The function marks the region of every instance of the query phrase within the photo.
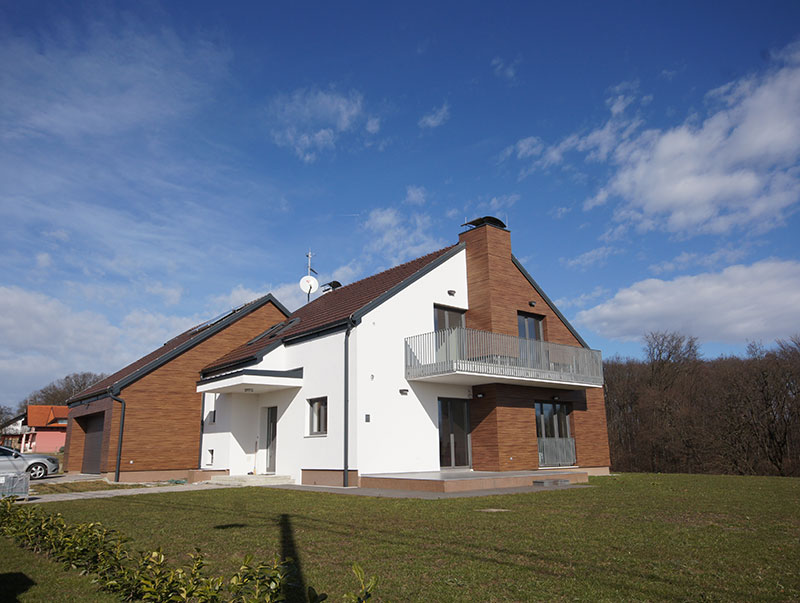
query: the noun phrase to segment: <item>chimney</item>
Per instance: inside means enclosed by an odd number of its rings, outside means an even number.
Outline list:
[[[459,235],[459,241],[466,245],[466,254],[469,309],[466,314],[466,326],[469,328],[513,335],[518,335],[515,315],[510,317],[506,307],[512,283],[518,282],[518,272],[512,262],[510,233],[499,219],[490,216],[486,216],[471,221],[463,225],[472,227]]]

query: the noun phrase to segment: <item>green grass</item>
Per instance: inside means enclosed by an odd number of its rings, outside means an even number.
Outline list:
[[[68,521],[99,521],[133,538],[135,547],[162,547],[171,559],[184,561],[197,545],[207,554],[209,572],[232,573],[248,552],[267,560],[277,553],[299,558],[305,582],[337,598],[356,587],[349,566],[357,560],[369,574],[379,575],[378,597],[398,601],[615,600],[800,600],[800,480],[786,478],[629,474],[590,480],[593,487],[526,494],[429,501],[373,498],[261,488],[245,488],[145,495],[44,504],[44,508],[61,511]],[[488,508],[503,508],[508,512],[480,512]]]
[[[53,562],[43,555],[39,555],[19,547],[9,539],[0,537],[0,601],[39,602],[120,602],[116,596],[99,591],[87,576],[81,576],[77,571],[65,571],[62,565]]]
[[[32,481],[30,484],[30,491],[31,495],[41,495],[61,493],[82,492],[137,488],[146,487],[142,484],[114,484],[101,480],[88,480],[71,482],[53,483]]]

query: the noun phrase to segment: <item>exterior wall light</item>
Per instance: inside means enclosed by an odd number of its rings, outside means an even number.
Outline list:
[[[447,292],[450,297],[455,296],[456,292],[455,290],[448,290]]]
[[[400,395],[404,396],[408,395],[408,389],[399,389],[399,391]]]
[[[536,301],[532,300],[528,302],[530,307],[535,307],[536,305]]]

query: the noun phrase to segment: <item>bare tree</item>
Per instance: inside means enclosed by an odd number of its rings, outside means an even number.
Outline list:
[[[24,412],[28,405],[65,405],[69,398],[97,382],[105,378],[106,374],[98,374],[90,372],[71,373],[63,378],[52,382],[44,387],[31,393],[22,401],[18,404],[18,412]]]

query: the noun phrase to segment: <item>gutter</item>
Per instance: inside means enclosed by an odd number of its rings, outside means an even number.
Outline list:
[[[125,416],[126,404],[125,400],[114,394],[113,390],[110,386],[106,392],[111,399],[121,403],[121,411],[117,453],[115,475],[115,482],[119,482],[121,461],[121,455],[123,439],[123,433]]]
[[[343,487],[349,487],[349,340],[351,331],[356,325],[351,314],[347,320],[347,325],[344,338],[344,405],[343,454]]]

